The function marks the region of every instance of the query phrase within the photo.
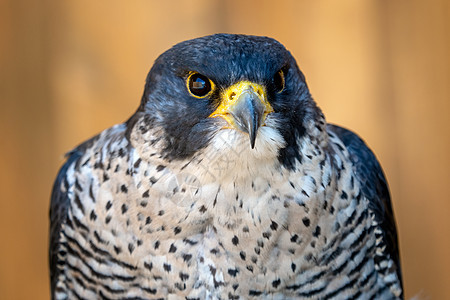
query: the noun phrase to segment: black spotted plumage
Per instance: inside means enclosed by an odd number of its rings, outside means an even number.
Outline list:
[[[188,299],[401,299],[403,294],[395,224],[386,180],[374,155],[359,137],[344,128],[326,124],[324,116],[311,97],[304,77],[291,54],[278,42],[270,38],[240,35],[219,34],[183,42],[174,46],[159,57],[149,72],[140,106],[127,122],[113,126],[71,151],[55,182],[50,209],[50,254],[51,291],[53,299],[162,299],[172,296]]]

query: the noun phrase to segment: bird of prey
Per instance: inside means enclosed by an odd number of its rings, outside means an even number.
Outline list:
[[[349,130],[328,123],[312,98],[302,73],[292,55],[278,41],[266,37],[226,34],[216,34],[179,43],[158,57],[148,75],[140,106],[126,122],[109,128],[72,150],[57,176],[52,193],[50,213],[50,254],[51,291],[53,299],[403,299],[403,294],[396,231],[387,183],[377,159],[362,140]]]

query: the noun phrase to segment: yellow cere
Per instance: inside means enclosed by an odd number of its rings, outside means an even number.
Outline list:
[[[224,90],[221,95],[221,102],[219,106],[209,117],[222,117],[227,121],[229,125],[233,125],[234,123],[233,117],[227,112],[236,102],[240,95],[251,87],[256,94],[258,94],[259,98],[265,107],[264,116],[265,117],[270,113],[274,111],[269,102],[267,101],[266,90],[264,86],[248,81],[241,81],[237,83]]]

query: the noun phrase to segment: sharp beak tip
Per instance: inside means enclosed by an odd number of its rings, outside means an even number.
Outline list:
[[[250,141],[251,149],[254,149],[255,145],[256,138],[256,134],[250,136]]]
[[[251,149],[254,149],[258,131],[262,125],[264,120],[265,112],[265,105],[263,100],[260,95],[256,93],[253,89],[248,89],[240,94],[235,102],[231,107],[227,109],[233,120],[233,126],[248,134],[250,143]]]
[[[250,144],[251,148],[254,149],[258,130],[261,125],[261,121],[263,117],[264,111],[264,107],[262,103],[260,98],[254,93],[245,93],[239,97],[238,103],[234,108],[233,112],[233,116],[237,122],[238,125],[241,130],[249,134]]]

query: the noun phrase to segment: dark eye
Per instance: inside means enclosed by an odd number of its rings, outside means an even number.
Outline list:
[[[188,78],[187,83],[189,91],[191,94],[197,97],[205,97],[212,89],[212,85],[210,80],[205,76],[201,74],[197,73],[192,73]]]
[[[285,81],[284,72],[283,70],[279,70],[274,76],[273,81],[277,92],[279,93],[283,91],[285,87]]]

